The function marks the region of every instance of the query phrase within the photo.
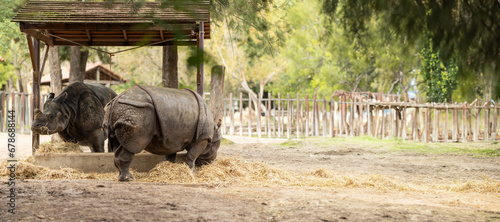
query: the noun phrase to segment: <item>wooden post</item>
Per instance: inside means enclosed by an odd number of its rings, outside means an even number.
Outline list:
[[[240,91],[239,100],[239,105],[240,121],[240,126],[239,128],[240,136],[243,136],[243,109],[242,98],[242,94]]]
[[[433,132],[433,142],[438,142],[438,133],[439,129],[438,124],[438,112],[439,112],[437,108],[434,108],[434,112],[433,125],[432,134]]]
[[[223,118],[224,110],[223,91],[225,71],[225,67],[216,65],[217,66],[212,67],[211,72],[210,92],[210,96],[209,107],[213,114],[215,124],[220,120],[225,120]],[[225,121],[223,121],[223,122],[225,126]],[[224,130],[225,132],[225,127]]]
[[[448,108],[448,104],[446,104],[445,113],[445,118],[444,133],[444,142],[448,142],[448,134],[449,136],[448,131],[448,110],[449,112]]]
[[[300,138],[300,96],[297,92],[297,114],[295,122],[296,122],[297,126],[297,139]]]
[[[313,99],[312,114],[312,136],[317,136],[316,133],[317,133],[316,130],[316,106],[317,96],[316,91],[313,95]]]
[[[484,107],[484,141],[488,141],[489,139],[489,118],[490,102],[487,102]]]
[[[289,139],[291,136],[291,120],[292,122],[291,113],[292,115],[291,110],[291,104],[290,95],[291,94],[287,93],[287,138]]]
[[[40,83],[41,79],[40,68],[40,43],[38,39],[32,39],[32,36],[27,35],[28,46],[32,63],[33,73],[33,78],[32,93],[33,91],[32,100],[32,120],[34,117],[34,110],[40,108]],[[34,154],[36,150],[39,146],[39,134],[32,133],[32,154]]]
[[[373,111],[370,105],[370,101],[368,99],[366,103],[367,117],[367,135],[369,136],[373,136],[372,133],[372,111]]]
[[[355,126],[354,121],[354,113],[355,109],[354,106],[355,108],[354,101],[355,103],[355,98],[351,98],[350,116],[349,124],[350,130],[350,137],[353,137],[354,135],[354,130]]]
[[[325,137],[327,136],[327,131],[326,133],[327,127],[327,103],[325,95],[323,95],[322,118],[322,136]]]
[[[261,134],[261,101],[262,103],[260,96],[258,96],[258,100],[256,101],[258,101],[256,109],[258,110],[256,110],[257,130],[256,128],[258,136],[260,139],[262,135]]]
[[[475,111],[474,119],[475,121],[475,125],[473,135],[474,133],[473,137],[473,141],[478,141],[479,133],[479,123],[478,118],[480,115],[481,110],[480,108],[476,108]],[[475,108],[471,108],[471,110],[473,109]]]
[[[268,122],[267,120],[268,127],[267,125],[268,131],[268,136],[270,139],[272,135],[271,134],[271,120],[274,119],[271,115],[271,93],[268,93],[268,101],[267,108],[268,112],[267,115]]]
[[[231,91],[229,101],[230,117],[230,131],[229,133],[230,135],[234,135],[234,115],[233,98],[233,94]]]
[[[309,106],[308,93],[306,93],[305,100],[305,107],[306,111],[305,122],[305,137],[308,137],[309,135]]]
[[[407,115],[406,117],[407,101],[407,95],[405,92],[405,100],[403,104],[403,108],[401,112],[402,114],[401,126],[402,130],[401,136],[403,140],[403,143],[406,139],[406,121]]]
[[[462,118],[462,142],[467,142],[467,134],[466,121],[467,117],[466,116],[467,108],[467,104],[465,101],[463,105]]]
[[[204,98],[203,92],[204,92],[203,86],[204,78],[204,33],[205,35],[204,28],[204,22],[200,22],[199,25],[199,32],[197,38],[197,49],[198,59],[197,80],[197,90],[198,94]]]
[[[334,102],[333,98],[334,98],[333,94],[331,95],[330,104],[330,123],[329,127],[330,137],[335,137],[334,124],[334,113],[335,109]]]
[[[248,111],[249,109],[248,114],[248,136],[251,137],[252,133],[252,120],[251,122],[252,115],[252,111],[251,113],[252,107],[252,99],[250,94],[248,94]]]
[[[278,93],[278,101],[277,99],[278,105],[278,138],[280,138],[282,134],[282,133],[281,129],[282,130],[281,126],[282,122],[281,113],[282,115],[281,110],[281,93]]]
[[[457,134],[458,126],[457,128],[458,116],[458,112],[456,108],[453,108],[452,113],[452,141],[455,142],[457,141]]]

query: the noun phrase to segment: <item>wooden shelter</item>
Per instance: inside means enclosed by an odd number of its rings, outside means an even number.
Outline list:
[[[171,3],[159,2],[145,2],[140,8],[132,3],[114,2],[81,2],[41,1],[29,1],[11,21],[19,23],[21,31],[26,34],[33,68],[33,91],[32,110],[40,107],[40,82],[49,46],[64,46],[79,45],[91,47],[96,46],[136,46],[197,45],[199,53],[203,53],[204,39],[210,39],[210,5],[208,1],[176,1]],[[204,70],[203,64],[201,60],[198,65],[197,82],[197,92],[203,96],[203,76]],[[39,147],[39,135],[33,133],[33,151]],[[43,53],[40,59],[40,40],[45,44]]]

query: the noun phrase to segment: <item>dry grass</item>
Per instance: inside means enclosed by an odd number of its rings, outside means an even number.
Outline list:
[[[320,169],[304,174],[297,175],[271,166],[261,162],[249,162],[237,157],[222,156],[217,158],[212,164],[197,168],[195,173],[189,169],[186,164],[176,164],[168,162],[160,163],[148,173],[141,173],[132,171],[137,181],[146,182],[176,183],[189,184],[203,183],[216,186],[225,185],[270,186],[292,186],[315,187],[362,188],[380,190],[391,190],[429,193],[436,192],[462,192],[493,193],[500,194],[500,181],[490,179],[486,177],[482,180],[467,181],[444,184],[415,184],[402,182],[396,179],[377,174],[343,175],[324,169]],[[83,173],[77,170],[68,168],[53,170],[33,164],[32,158],[18,162],[16,173],[17,179],[59,179],[74,180],[83,179],[116,180],[117,173]],[[1,162],[0,167],[0,175],[3,179],[8,177],[7,162]]]
[[[49,143],[44,143],[40,145],[39,149],[35,152],[40,153],[81,153],[83,152],[80,148],[78,144],[74,143],[64,142],[55,142],[57,143],[47,142]]]

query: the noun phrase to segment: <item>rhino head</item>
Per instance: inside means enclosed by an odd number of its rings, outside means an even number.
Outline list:
[[[61,103],[67,98],[68,94],[65,92],[60,95],[54,99],[54,93],[50,93],[48,99],[44,104],[44,108],[43,112],[38,109],[34,110],[34,120],[32,124],[31,129],[34,133],[46,135],[57,133],[63,131],[67,126],[69,122],[69,118],[63,113],[64,109]]]

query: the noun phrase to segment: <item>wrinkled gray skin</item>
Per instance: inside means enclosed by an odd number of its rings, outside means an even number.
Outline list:
[[[97,84],[86,84],[77,82],[69,85],[55,98],[52,92],[43,107],[43,112],[37,109],[35,112],[34,120],[31,128],[33,132],[44,135],[58,133],[62,140],[68,142],[76,142],[82,145],[90,147],[92,152],[104,152],[104,141],[107,136],[106,132],[102,128],[102,124],[104,117],[104,108],[107,103],[118,94],[104,86]]]
[[[216,158],[220,142],[219,124],[214,124],[214,120],[210,111],[199,95],[192,91],[184,89],[173,89],[150,86],[134,86],[125,91],[107,105],[103,128],[108,129],[108,147],[115,151],[114,163],[119,170],[119,181],[128,181],[134,178],[128,169],[135,155],[143,150],[159,155],[165,155],[166,160],[173,162],[177,152],[187,150],[186,163],[192,170],[195,165],[209,164]]]

